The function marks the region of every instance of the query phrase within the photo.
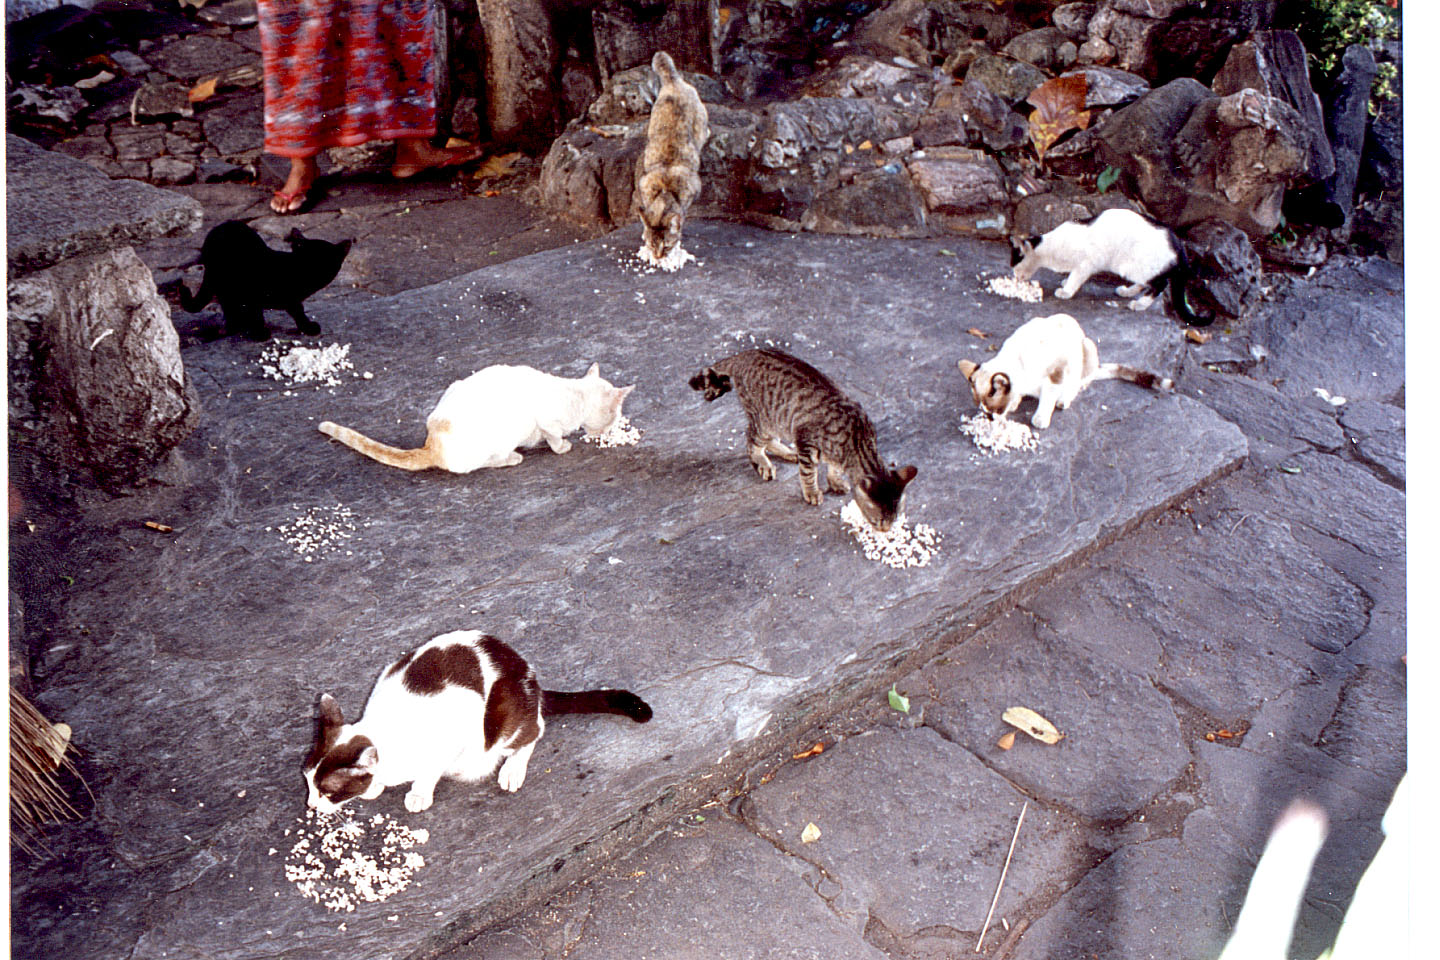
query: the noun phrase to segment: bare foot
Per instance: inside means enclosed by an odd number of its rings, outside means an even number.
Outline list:
[[[295,212],[304,205],[308,193],[318,175],[318,163],[315,156],[301,158],[291,158],[291,167],[286,183],[271,197],[270,206],[275,212],[282,214]]]
[[[391,169],[392,175],[399,179],[405,179],[429,170],[462,165],[479,158],[483,152],[481,148],[473,146],[446,148],[433,147],[425,138],[403,138],[396,141],[395,161]]]

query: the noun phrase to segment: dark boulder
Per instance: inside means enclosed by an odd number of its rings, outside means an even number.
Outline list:
[[[968,79],[961,85],[944,87],[937,93],[931,107],[921,118],[914,132],[914,140],[917,146],[925,147],[943,145],[983,145],[1000,152],[1024,143],[1028,133],[1028,123],[1024,117],[1012,109],[1008,103],[977,81]]]
[[[1244,317],[1260,302],[1263,267],[1246,234],[1232,225],[1218,220],[1205,220],[1185,230],[1182,237],[1196,281],[1187,291],[1191,308],[1200,313],[1217,313],[1234,318]]]

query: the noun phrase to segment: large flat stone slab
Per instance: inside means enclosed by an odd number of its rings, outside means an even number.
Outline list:
[[[190,198],[135,180],[113,180],[83,161],[46,150],[22,138],[6,134],[6,191],[7,273],[12,278],[72,257],[140,243],[154,238],[194,232],[202,222],[202,206]]]
[[[185,355],[208,418],[184,446],[191,479],[95,507],[68,533],[67,601],[39,676],[41,707],[74,726],[96,805],[86,822],[50,832],[57,859],[13,872],[16,950],[79,957],[427,957],[522,903],[583,875],[844,706],[969,635],[1013,596],[1239,462],[1247,449],[1240,431],[1191,399],[1103,381],[1055,418],[1037,453],[986,459],[957,428],[974,407],[954,361],[986,345],[963,332],[974,325],[999,338],[1042,309],[982,294],[978,271],[1006,269],[999,245],[905,241],[778,235],[731,225],[694,223],[686,242],[702,261],[674,275],[642,273],[633,257],[638,230],[533,256],[384,300],[326,300],[311,313],[373,379],[294,390],[259,377],[257,345],[232,340],[190,347]],[[362,807],[431,830],[425,865],[405,892],[338,917],[303,899],[283,876],[286,833],[304,807],[300,770],[321,691],[357,713],[378,670],[403,650],[447,629],[481,627],[515,644],[552,688],[619,685],[639,691],[656,709],[647,728],[606,717],[554,722],[537,750],[523,791],[505,796],[492,784],[441,783],[430,811],[407,815],[398,790]],[[801,500],[793,466],[770,485],[757,480],[742,452],[743,412],[730,398],[707,406],[685,381],[704,363],[767,340],[786,346],[828,372],[871,413],[885,458],[920,465],[908,512],[946,537],[929,567],[897,571],[866,560],[838,523],[839,496],[814,509]],[[530,452],[519,467],[464,476],[391,470],[326,440],[313,425],[330,418],[402,447],[422,441],[424,418],[448,383],[492,362],[520,362],[576,376],[594,359],[615,383],[638,383],[626,411],[646,435],[639,447]],[[1180,330],[1161,316],[1071,301],[1105,358],[1153,365],[1175,356]],[[341,505],[353,513],[352,539],[309,563],[278,532],[308,511]]]

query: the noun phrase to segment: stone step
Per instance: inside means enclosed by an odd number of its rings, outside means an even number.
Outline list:
[[[1009,273],[1005,247],[968,241],[896,241],[776,234],[724,223],[691,223],[685,236],[699,261],[670,276],[638,265],[636,227],[381,300],[334,300],[314,307],[327,343],[347,343],[354,368],[335,387],[290,387],[259,377],[259,345],[233,340],[189,347],[185,356],[207,417],[184,447],[191,479],[94,509],[88,532],[73,539],[75,580],[38,700],[48,716],[72,724],[97,804],[88,820],[47,834],[57,858],[13,873],[14,942],[32,955],[164,957],[428,957],[645,839],[675,815],[723,792],[755,765],[798,742],[828,716],[972,634],[1020,595],[1243,460],[1247,447],[1240,431],[1191,398],[1101,381],[1053,419],[1036,452],[986,458],[958,428],[975,409],[955,360],[980,359],[1026,318],[1054,310],[985,293],[982,275]],[[514,644],[552,689],[618,686],[638,691],[656,710],[647,727],[595,716],[552,722],[535,753],[522,791],[443,781],[429,811],[407,814],[400,789],[358,807],[431,832],[412,886],[384,901],[334,915],[299,894],[282,869],[305,801],[301,770],[319,693],[330,692],[353,717],[382,666],[434,634],[479,627]],[[866,559],[837,519],[842,497],[804,504],[791,465],[771,484],[758,481],[743,452],[744,415],[733,397],[708,404],[686,384],[696,370],[744,347],[780,345],[829,373],[874,419],[883,458],[919,466],[907,513],[944,535],[928,566],[896,570]],[[402,448],[422,443],[424,419],[447,384],[491,363],[522,363],[576,377],[594,360],[614,384],[638,383],[625,412],[645,436],[639,446],[528,452],[520,466],[465,475],[405,473],[362,458],[314,430],[327,418]],[[1167,317],[1109,306],[1098,283],[1064,305],[1098,342],[1102,359],[1175,370],[1182,329]],[[352,538],[307,562],[279,531],[311,511],[345,507]]]

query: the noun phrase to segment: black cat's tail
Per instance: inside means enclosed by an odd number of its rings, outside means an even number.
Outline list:
[[[544,716],[599,713],[614,714],[624,716],[638,723],[647,723],[653,715],[652,708],[640,697],[630,691],[611,689],[599,689],[590,691],[570,692],[542,690],[542,700],[541,711]]]
[[[713,401],[727,393],[732,389],[733,384],[730,376],[716,371],[713,367],[707,367],[689,379],[689,384],[691,388],[702,392],[706,401]]]
[[[1188,289],[1194,277],[1193,270],[1183,242],[1172,232],[1167,231],[1172,249],[1177,257],[1175,265],[1159,277],[1152,281],[1152,288],[1157,296],[1161,294],[1168,282],[1171,290],[1171,302],[1176,313],[1188,326],[1208,326],[1215,321],[1214,313],[1204,314],[1196,313],[1188,303]]]

